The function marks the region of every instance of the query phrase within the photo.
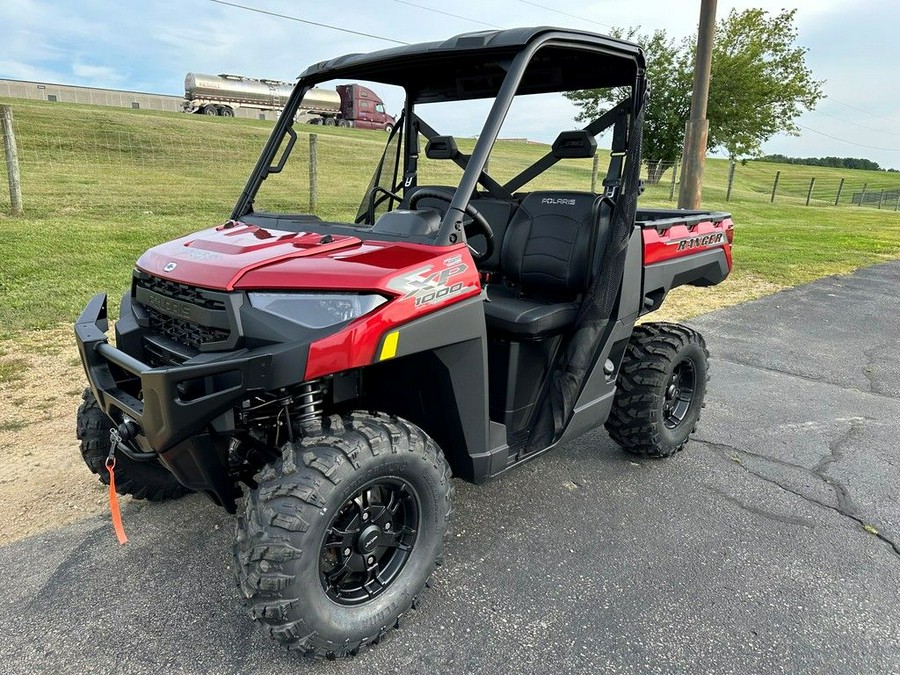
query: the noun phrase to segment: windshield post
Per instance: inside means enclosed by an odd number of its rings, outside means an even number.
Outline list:
[[[262,182],[267,178],[276,154],[288,129],[293,125],[296,112],[306,93],[312,88],[312,84],[300,79],[295,86],[290,97],[281,112],[270,136],[231,214],[231,220],[237,220],[252,211],[252,206]]]
[[[450,245],[460,242],[462,235],[463,213],[472,195],[511,105],[528,64],[541,43],[533,43],[514,56],[495,99],[460,182],[441,225],[436,244],[441,245]]]

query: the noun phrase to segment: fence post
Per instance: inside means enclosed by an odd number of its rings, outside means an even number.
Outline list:
[[[861,208],[864,204],[867,192],[867,183],[864,183],[861,194],[860,202],[860,206]]]
[[[674,196],[677,180],[677,173],[680,163],[676,160],[673,164],[673,171],[671,184],[670,188],[669,201],[674,201]]]
[[[11,206],[11,214],[15,216],[23,215],[23,203],[21,189],[17,147],[13,127],[12,108],[7,105],[0,105],[0,125],[2,129],[3,142],[8,178]]]
[[[771,194],[770,203],[774,203],[777,188],[780,176],[780,170],[776,172]]]
[[[838,206],[844,184],[845,179],[841,177],[836,197],[834,204],[836,206]]]
[[[882,188],[880,194],[878,206],[879,211],[882,208],[884,197],[885,190],[886,189]]]
[[[591,182],[591,194],[597,194],[596,188],[598,171],[599,171],[599,156],[595,153],[593,157],[592,165]]]
[[[726,202],[730,200],[736,166],[736,162],[732,161],[730,164],[728,179],[726,195]]]
[[[317,210],[317,134],[311,133],[309,137],[309,212],[314,215]]]
[[[810,183],[807,196],[806,202],[806,206],[809,206],[810,201],[812,193],[815,183],[815,177],[812,177]]]
[[[898,192],[897,201],[896,199],[895,207],[894,211],[898,211],[899,208],[900,210],[900,192]]]

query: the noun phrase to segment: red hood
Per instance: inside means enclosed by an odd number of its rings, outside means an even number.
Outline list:
[[[152,275],[191,285],[221,290],[261,288],[270,289],[326,288],[348,290],[387,289],[387,282],[400,271],[435,258],[435,247],[412,244],[368,241],[345,235],[324,235],[312,232],[293,233],[241,224],[228,224],[202,231],[152,248],[142,255],[137,263],[138,268]]]

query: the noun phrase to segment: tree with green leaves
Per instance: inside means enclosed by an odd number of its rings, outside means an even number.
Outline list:
[[[646,52],[647,72],[651,87],[651,93],[645,114],[643,137],[643,155],[648,166],[649,183],[656,184],[665,171],[679,156],[681,152],[686,121],[689,117],[692,76],[690,59],[691,55],[685,42],[678,43],[663,30],[658,30],[649,35],[641,34],[635,27],[625,31],[615,27],[610,35],[640,44]],[[589,122],[599,116],[603,110],[625,98],[626,92],[618,88],[574,91],[563,94],[581,109],[576,119],[580,122]]]
[[[713,51],[708,109],[710,149],[723,148],[732,159],[760,154],[761,144],[779,132],[796,135],[799,130],[794,120],[805,110],[812,110],[823,97],[822,82],[815,80],[806,62],[807,48],[797,45],[796,10],[785,10],[773,15],[760,8],[741,11],[733,10],[717,23]],[[613,35],[640,43],[646,51],[648,77],[651,84],[651,96],[645,115],[643,154],[648,166],[648,182],[657,183],[667,168],[677,160],[682,150],[685,126],[689,116],[695,44],[691,39],[677,41],[661,30],[645,36],[633,28],[626,31],[614,28]],[[609,104],[622,99],[622,93],[615,90],[586,90],[565,94],[581,109],[577,119],[584,122],[593,119]]]

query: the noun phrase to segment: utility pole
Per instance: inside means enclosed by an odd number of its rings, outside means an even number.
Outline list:
[[[707,109],[716,9],[716,0],[701,0],[701,7],[695,65],[690,117],[686,127],[682,165],[682,174],[678,205],[681,209],[699,209],[700,203],[703,174],[707,145],[709,125],[707,118]]]

